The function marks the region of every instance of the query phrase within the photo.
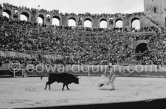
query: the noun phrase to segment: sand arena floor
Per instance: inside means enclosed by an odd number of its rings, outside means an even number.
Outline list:
[[[129,77],[124,78],[118,77],[115,81],[115,86],[116,90],[112,91],[108,90],[99,90],[97,86],[98,86],[98,83],[99,77],[80,77],[80,85],[72,84],[68,87],[72,90],[69,91],[65,90],[66,91],[62,91],[62,84],[60,83],[61,84],[54,83],[51,90],[44,90],[45,84],[47,80],[47,78],[40,80],[41,79],[36,77],[34,78],[0,78],[0,108],[18,108],[35,107],[56,106],[69,105],[90,104],[107,103],[135,101],[146,100],[151,99],[166,98],[166,79],[164,78],[127,78]]]

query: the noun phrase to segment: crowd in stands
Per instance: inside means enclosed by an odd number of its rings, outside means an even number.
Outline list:
[[[110,30],[98,28],[99,29],[83,28],[76,27],[76,28],[71,27],[53,26],[44,26],[33,24],[29,22],[21,21],[10,21],[7,17],[0,16],[0,50],[23,52],[28,51],[33,52],[31,51],[36,51],[40,52],[36,59],[5,57],[0,56],[1,63],[7,63],[13,60],[17,60],[23,63],[29,62],[35,63],[40,62],[44,63],[65,64],[81,64],[92,65],[107,64],[111,62],[114,64],[120,64],[126,62],[136,62],[140,64],[165,64],[166,38],[163,34],[159,33],[157,29],[154,27],[149,28],[147,27],[142,28],[134,32],[129,32],[125,29],[114,29]],[[133,42],[139,40],[144,40],[144,39],[149,41],[149,49],[143,53],[139,52],[140,53],[135,53],[134,44]],[[44,53],[47,54],[60,54],[64,57],[61,59],[55,59],[49,60],[44,57]],[[143,32],[151,32],[149,33],[143,34]]]

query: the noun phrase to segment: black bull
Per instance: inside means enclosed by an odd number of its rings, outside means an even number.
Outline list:
[[[63,83],[63,87],[62,90],[64,90],[65,86],[66,86],[68,90],[70,90],[68,86],[68,85],[72,83],[79,84],[79,78],[77,78],[77,76],[70,74],[66,73],[62,73],[54,74],[56,73],[52,73],[48,74],[48,82],[46,84],[45,89],[46,91],[48,84],[49,86],[49,91],[51,88],[51,84],[53,84],[55,82],[59,83]]]

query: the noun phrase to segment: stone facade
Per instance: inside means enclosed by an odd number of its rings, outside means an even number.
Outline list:
[[[161,27],[165,28],[166,26],[166,0],[144,0],[144,10],[146,14],[146,16],[150,18],[152,21],[157,22],[155,23],[159,25],[159,27]]]
[[[92,28],[99,28],[100,26],[100,22],[102,21],[106,21],[107,23],[107,28],[112,28],[116,27],[116,22],[120,20],[123,21],[123,27],[130,28],[128,29],[132,28],[132,22],[135,20],[140,20],[140,26],[143,27],[145,26],[148,27],[154,26],[158,28],[164,27],[166,26],[165,21],[165,8],[166,1],[164,0],[145,0],[145,12],[136,13],[126,14],[120,14],[122,13],[114,14],[93,14],[87,13],[83,14],[65,13],[60,13],[59,10],[55,10],[49,11],[41,9],[40,10],[36,9],[31,9],[24,7],[18,7],[8,4],[4,4],[0,6],[0,14],[2,14],[2,12],[7,12],[11,19],[15,20],[19,20],[21,15],[25,15],[27,17],[28,21],[34,23],[38,23],[38,17],[42,18],[43,20],[43,24],[47,25],[51,25],[52,24],[52,20],[53,18],[57,18],[58,19],[60,23],[58,24],[61,26],[68,26],[68,20],[71,19],[75,20],[76,24],[76,27],[84,27],[84,23],[86,20],[90,20],[92,23]],[[164,1],[164,5],[163,3]],[[161,5],[162,3],[162,7]],[[155,10],[155,14],[154,12]]]

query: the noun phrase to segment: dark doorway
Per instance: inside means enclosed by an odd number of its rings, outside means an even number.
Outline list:
[[[142,43],[140,44],[136,47],[136,51],[134,52],[139,53],[146,53],[148,50],[148,44],[146,43]]]

